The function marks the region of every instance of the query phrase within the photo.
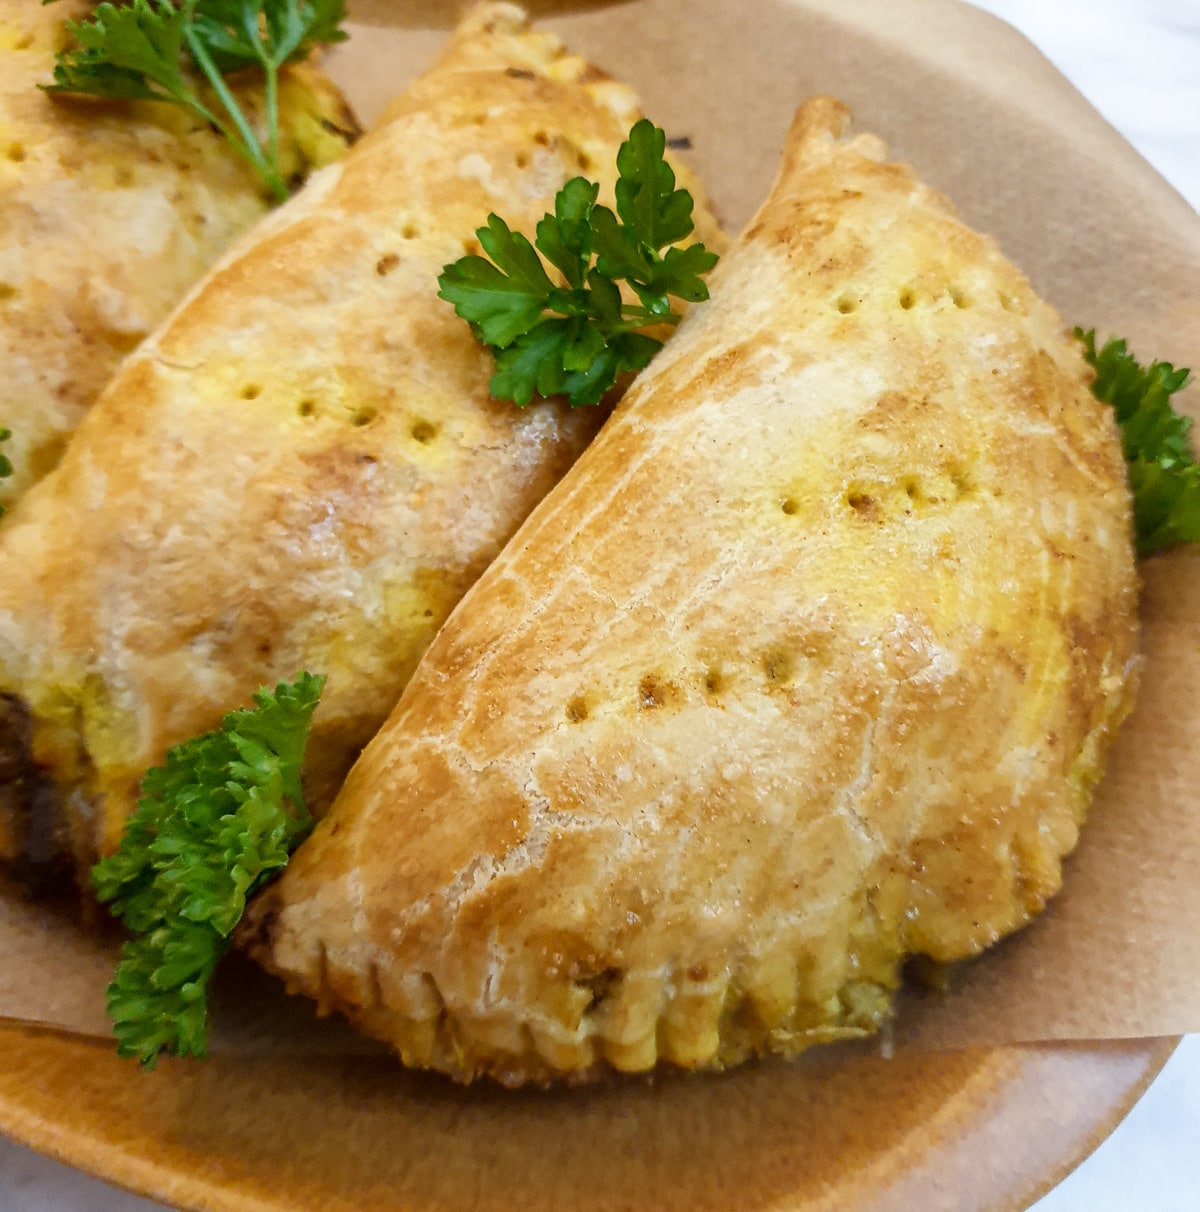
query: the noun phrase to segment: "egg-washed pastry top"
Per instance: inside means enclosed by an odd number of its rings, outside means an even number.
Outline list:
[[[270,208],[261,183],[228,142],[189,112],[171,104],[50,96],[37,87],[52,80],[55,54],[68,44],[65,21],[86,16],[96,5],[72,0],[43,6],[36,0],[0,0],[0,366],[0,425],[13,433],[2,449],[13,465],[13,476],[0,481],[0,505],[6,508],[56,464],[71,434],[127,353],[164,319],[189,287]],[[311,170],[339,157],[358,130],[341,94],[324,75],[304,63],[284,69],[280,82],[280,155],[285,178],[298,183]],[[262,115],[262,88],[234,77],[234,86],[254,122]]]
[[[973,955],[1030,920],[1058,889],[1113,732],[1130,704],[1136,597],[1130,501],[1114,418],[1089,394],[1089,371],[1062,321],[997,250],[870,136],[843,137],[844,109],[820,98],[798,112],[776,189],[711,278],[712,301],[692,312],[573,470],[533,514],[447,622],[325,819],[251,908],[241,942],[289,984],[395,1046],[406,1063],[515,1084],[672,1065],[703,1069],[872,1031],[884,1020],[907,953],[945,961]]]
[[[388,109],[378,127],[268,219],[197,287],[168,323],[129,358],[79,431],[59,468],[21,502],[0,533],[0,767],[9,770],[0,851],[44,857],[65,842],[81,869],[116,845],[143,772],[177,742],[212,728],[258,689],[305,669],[328,678],[308,749],[306,784],[315,811],[328,802],[354,758],[394,705],[417,659],[455,602],[586,444],[602,418],[599,411],[543,401],[523,410],[488,396],[493,360],[437,293],[441,268],[475,246],[475,232],[493,210],[530,236],[563,182],[584,171],[598,180],[611,203],[617,150],[640,115],[635,95],[527,24],[519,8],[491,3],[467,17],[438,63]],[[696,217],[702,238],[720,239],[702,205]]]

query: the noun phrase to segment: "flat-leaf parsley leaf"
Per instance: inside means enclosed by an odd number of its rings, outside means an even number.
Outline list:
[[[75,44],[56,56],[53,84],[44,87],[51,93],[78,93],[110,98],[154,100],[185,106],[219,131],[252,166],[279,200],[289,194],[279,165],[278,73],[286,63],[306,56],[315,45],[344,40],[347,36],[339,27],[345,15],[344,0],[133,0],[123,5],[105,1],[83,20],[66,22]],[[265,79],[266,139],[261,142],[224,75],[246,67],[261,69]]]
[[[1136,541],[1139,556],[1145,556],[1173,544],[1200,541],[1200,467],[1195,458],[1188,435],[1193,421],[1175,410],[1170,398],[1187,384],[1190,370],[1156,360],[1145,368],[1128,352],[1126,341],[1112,338],[1097,351],[1094,330],[1076,329],[1074,334],[1083,342],[1085,359],[1097,372],[1092,389],[1097,398],[1112,406],[1119,426],[1134,503]]]
[[[676,186],[675,174],[665,159],[665,133],[644,118],[633,127],[617,158],[616,212],[598,203],[599,186],[579,176],[568,181],[556,195],[554,211],[538,223],[534,243],[493,213],[477,234],[485,256],[470,255],[446,266],[439,278],[440,295],[492,350],[497,368],[489,386],[493,396],[527,406],[535,395],[566,394],[573,405],[597,404],[622,372],[643,369],[663,343],[641,330],[660,324],[676,324],[681,317],[672,307],[671,298],[694,302],[709,297],[703,277],[719,259],[701,243],[674,247],[693,232],[693,197]],[[619,282],[624,282],[637,302],[622,298]],[[558,274],[551,278],[546,263]]]
[[[304,804],[299,774],[309,729],[325,678],[302,672],[295,681],[255,693],[255,707],[229,712],[219,729],[171,748],[164,765],[147,771],[137,808],[128,821],[118,851],[92,868],[92,883],[97,895],[135,936],[125,944],[106,999],[120,1055],[135,1057],[152,1069],[160,1054],[205,1056],[207,1050],[208,1020],[205,1000],[208,984],[251,895],[288,861],[291,852],[309,832],[312,822]]]

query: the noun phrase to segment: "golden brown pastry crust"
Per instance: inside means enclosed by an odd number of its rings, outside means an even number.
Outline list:
[[[704,1068],[874,1030],[884,1017],[906,952],[947,960],[972,955],[1029,920],[1058,888],[1112,732],[1130,703],[1136,595],[1128,488],[1113,418],[1089,393],[1089,372],[1060,319],[998,251],[871,137],[842,138],[843,108],[821,98],[800,109],[775,192],[712,278],[712,302],[694,313],[634,387],[600,436],[459,605],[317,831],[252,908],[242,942],[286,981],[395,1045],[407,1063],[513,1083],[673,1064]]]
[[[522,410],[489,399],[490,356],[436,293],[439,270],[464,252],[492,209],[530,235],[562,182],[586,168],[612,197],[616,151],[639,112],[632,91],[605,81],[548,35],[529,33],[519,8],[485,4],[462,26],[440,62],[390,109],[382,125],[267,220],[196,288],[166,326],[132,355],[84,424],[59,468],[19,505],[0,537],[0,692],[16,696],[32,714],[34,755],[66,797],[79,864],[115,846],[141,775],[173,743],[211,728],[259,687],[306,668],[329,676],[309,750],[306,778],[314,808],[328,802],[354,758],[393,707],[417,659],[450,609],[592,436],[601,414],[547,401]],[[697,223],[711,241],[716,227],[701,205]]]
[[[69,437],[127,353],[166,317],[192,283],[269,209],[261,184],[224,140],[180,107],[153,103],[122,104],[47,95],[36,87],[51,80],[55,53],[67,42],[63,23],[95,7],[75,0],[44,7],[35,0],[0,0],[0,366],[0,423],[13,432],[4,449],[14,465],[14,475],[0,483],[0,506],[7,507],[56,464]],[[281,87],[281,155],[287,177],[296,180],[339,156],[358,131],[342,96],[326,77],[302,64],[285,72]],[[261,109],[261,90],[247,86],[239,90],[252,117]]]

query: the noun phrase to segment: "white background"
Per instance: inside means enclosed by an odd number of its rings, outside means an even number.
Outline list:
[[[977,4],[1016,25],[1039,46],[1122,134],[1195,206],[1200,209],[1200,0],[976,0]],[[1200,1200],[1200,1036],[1188,1037],[1153,1086],[1114,1134],[1072,1175],[1036,1205],[1033,1212],[1197,1212]]]
[[[1196,207],[1200,207],[1200,0],[976,0],[978,5],[1011,22],[1028,35],[1112,123]],[[1200,1036],[1189,1037],[1129,1117],[1084,1165],[1035,1206],[1034,1212],[1197,1212],[1200,1200]],[[0,1212],[151,1212],[159,1206],[124,1194],[0,1139]]]

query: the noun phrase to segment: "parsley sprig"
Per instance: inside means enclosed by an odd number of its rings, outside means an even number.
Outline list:
[[[209,1021],[205,1001],[208,983],[250,896],[280,867],[311,828],[299,776],[309,729],[325,678],[301,672],[294,683],[280,683],[273,693],[263,689],[254,695],[255,707],[226,714],[220,729],[171,748],[164,765],[147,771],[137,808],[127,823],[118,852],[94,866],[91,880],[98,897],[136,936],[126,943],[106,998],[121,1056],[138,1057],[144,1067],[153,1068],[160,1054],[205,1056]]]
[[[1097,372],[1092,389],[1097,398],[1113,407],[1119,426],[1134,504],[1138,556],[1145,556],[1173,544],[1200,541],[1200,470],[1188,436],[1193,420],[1175,411],[1170,398],[1187,384],[1190,371],[1158,360],[1143,368],[1128,350],[1125,340],[1110,339],[1097,351],[1095,331],[1076,328],[1075,335],[1083,342],[1085,359]]]
[[[14,472],[13,464],[6,454],[0,451],[0,479],[11,477]],[[12,437],[11,430],[5,427],[0,427],[0,445]],[[3,516],[5,511],[3,506],[0,506],[0,516]]]
[[[283,65],[307,55],[316,45],[344,40],[347,35],[338,28],[345,15],[344,0],[133,0],[125,5],[104,2],[87,19],[66,23],[77,45],[58,53],[52,85],[44,86],[51,93],[80,93],[109,98],[153,100],[184,106],[217,129],[250,164],[278,199],[286,198],[289,191],[281,175],[279,149],[278,79]],[[265,76],[266,139],[262,142],[224,77],[243,68],[259,68]],[[215,99],[211,106],[205,98],[205,84]]]
[[[554,211],[538,222],[534,244],[493,212],[476,234],[488,258],[472,254],[446,266],[439,278],[440,294],[493,352],[497,368],[489,386],[493,397],[527,405],[534,396],[567,395],[572,405],[597,404],[622,372],[643,369],[663,344],[642,329],[680,321],[670,298],[694,302],[709,298],[703,277],[719,259],[701,243],[675,247],[693,232],[693,197],[677,187],[674,173],[664,157],[665,133],[644,118],[633,127],[617,158],[616,212],[598,203],[599,185],[576,176],[556,194]],[[637,302],[623,298],[619,283],[624,281]],[[560,275],[556,280],[547,272],[546,262]]]

